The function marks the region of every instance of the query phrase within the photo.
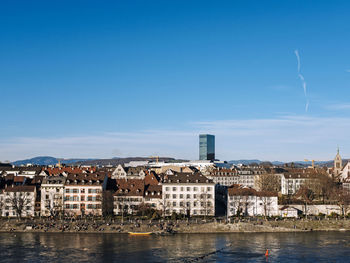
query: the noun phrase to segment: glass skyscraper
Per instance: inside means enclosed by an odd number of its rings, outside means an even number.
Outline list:
[[[199,160],[214,160],[215,158],[215,137],[214,135],[204,134],[200,134],[199,137]]]

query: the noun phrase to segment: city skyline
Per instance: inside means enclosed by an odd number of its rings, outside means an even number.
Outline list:
[[[208,1],[179,1],[171,3],[134,1],[97,4],[92,1],[82,3],[36,1],[31,3],[13,1],[2,4],[0,21],[3,25],[0,46],[0,80],[2,103],[2,124],[0,128],[0,161],[25,159],[36,156],[51,156],[69,158],[101,158],[160,155],[194,160],[198,158],[198,134],[207,133],[216,135],[216,157],[221,160],[252,159],[287,161],[308,159],[329,160],[334,158],[338,145],[344,158],[350,156],[350,143],[348,139],[350,102],[346,94],[350,79],[350,68],[348,26],[348,12],[350,3],[343,1],[328,3],[308,3],[301,1],[275,1],[263,2],[224,1],[214,5]]]

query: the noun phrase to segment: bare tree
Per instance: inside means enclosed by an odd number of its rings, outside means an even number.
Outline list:
[[[339,206],[342,216],[345,217],[345,215],[346,215],[350,205],[350,194],[348,191],[339,188],[334,190],[333,195],[334,200],[336,200],[338,206]]]
[[[297,193],[296,192],[296,197],[300,197],[304,204],[304,209],[306,218],[307,218],[308,212],[308,205],[310,205],[314,199],[315,195],[313,191],[305,185],[302,185],[299,189]]]
[[[260,191],[279,192],[281,188],[281,180],[280,175],[274,174],[260,174],[262,175],[257,175],[256,181],[256,185]]]
[[[114,205],[113,200],[113,192],[109,190],[104,190],[102,194],[102,213],[103,217],[111,216],[113,213],[113,209]]]
[[[264,210],[264,212],[265,220],[270,214],[270,209],[271,205],[272,201],[271,203],[271,198],[268,196],[263,196],[259,197],[261,198]]]
[[[14,192],[12,196],[11,194],[8,198],[9,202],[16,213],[18,218],[21,218],[22,216],[23,211],[27,205],[32,205],[33,198],[29,195],[26,195],[22,193],[16,192]]]

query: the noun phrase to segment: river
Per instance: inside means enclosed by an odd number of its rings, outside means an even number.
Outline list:
[[[350,262],[350,232],[308,232],[306,233],[241,233],[219,234],[179,234],[172,236],[153,236],[133,237],[125,234],[49,233],[0,233],[1,262],[101,262],[130,262],[134,263],[143,262],[286,262]],[[265,257],[265,250],[269,248],[269,257]]]

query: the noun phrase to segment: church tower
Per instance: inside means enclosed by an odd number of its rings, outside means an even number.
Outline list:
[[[337,176],[341,173],[342,167],[342,161],[341,157],[339,153],[339,148],[338,146],[337,154],[334,160],[334,175]]]

